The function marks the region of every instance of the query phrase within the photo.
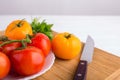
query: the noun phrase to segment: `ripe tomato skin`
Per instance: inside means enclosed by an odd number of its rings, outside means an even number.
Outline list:
[[[35,36],[31,39],[32,43],[28,44],[28,45],[37,47],[38,48],[42,50],[45,56],[47,56],[49,53],[51,49],[51,41],[50,40],[45,34],[41,33],[39,33],[35,34]]]
[[[2,52],[2,47],[0,47],[0,52]]]
[[[0,47],[0,51],[1,53],[3,48],[1,47]]]
[[[72,34],[66,32],[64,33],[59,33],[56,35],[55,36],[52,41],[52,50],[57,57],[63,59],[72,59],[78,55],[79,54],[80,54],[82,47],[81,41],[75,36]]]
[[[15,50],[11,53],[10,58],[14,71],[21,75],[26,76],[34,74],[40,71],[42,68],[44,64],[45,60],[45,58],[41,50],[35,47],[29,46],[27,48],[20,50]]]
[[[7,76],[7,74],[8,74],[10,70],[10,65],[11,67],[10,63],[10,60],[9,59],[4,53],[0,52],[0,80]]]
[[[22,46],[22,44],[18,42],[14,42],[14,43],[7,44],[2,47],[2,52],[6,54],[8,56],[9,56],[11,52],[17,48]]]

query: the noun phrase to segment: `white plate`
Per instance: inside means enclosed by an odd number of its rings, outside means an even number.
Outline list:
[[[13,75],[11,74],[7,76],[4,80],[29,80],[37,77],[43,74],[51,68],[55,60],[55,56],[51,51],[48,56],[47,55],[45,63],[41,71],[33,75],[24,77],[22,76],[15,76],[15,74]]]

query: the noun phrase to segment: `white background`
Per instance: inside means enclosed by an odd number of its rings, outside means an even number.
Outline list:
[[[93,38],[95,42],[95,46],[101,49],[116,55],[119,56],[120,56],[120,16],[53,16],[49,15],[51,16],[42,15],[34,16],[28,15],[23,16],[19,15],[13,16],[14,15],[10,16],[12,15],[8,16],[4,15],[2,16],[0,16],[0,30],[4,30],[10,22],[16,19],[21,19],[25,18],[30,22],[31,22],[31,18],[37,17],[41,17],[41,19],[46,19],[46,22],[54,24],[53,28],[52,29],[59,32],[64,32],[66,31],[74,34],[78,37],[79,37],[81,41],[85,42],[87,37],[87,35],[89,35]]]
[[[30,14],[47,15],[120,15],[120,0],[0,0],[0,14],[27,14],[32,15]]]

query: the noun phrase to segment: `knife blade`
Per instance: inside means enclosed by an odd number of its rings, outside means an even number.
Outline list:
[[[85,44],[80,58],[80,61],[77,68],[74,78],[74,80],[86,80],[87,67],[88,66],[86,65],[92,61],[92,58],[94,50],[94,40],[90,37],[92,36],[88,36]]]

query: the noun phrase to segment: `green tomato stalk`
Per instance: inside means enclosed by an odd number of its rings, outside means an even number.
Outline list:
[[[4,45],[16,42],[20,42],[22,45],[22,47],[16,49],[22,49],[26,47],[26,44],[24,43],[31,43],[31,41],[29,35],[27,34],[25,39],[19,40],[10,40],[6,41],[1,44],[0,43],[0,47],[4,46]]]

